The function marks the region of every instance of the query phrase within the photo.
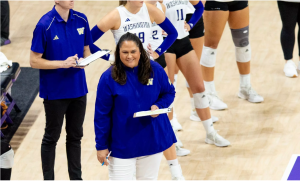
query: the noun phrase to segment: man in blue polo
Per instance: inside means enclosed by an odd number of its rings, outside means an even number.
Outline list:
[[[88,93],[84,69],[75,67],[77,63],[82,57],[86,57],[90,55],[89,45],[92,41],[88,21],[85,15],[71,9],[74,7],[74,1],[68,1],[62,0],[60,1],[55,1],[55,5],[52,10],[45,14],[40,20],[36,26],[33,35],[30,57],[30,63],[33,68],[40,69],[40,97],[44,99],[44,104],[46,116],[46,125],[41,147],[41,153],[43,174],[45,180],[54,180],[54,174],[55,152],[57,142],[60,136],[64,117],[66,117],[66,146],[69,176],[71,180],[81,180],[81,139],[83,135],[83,124],[86,108],[86,94]]]

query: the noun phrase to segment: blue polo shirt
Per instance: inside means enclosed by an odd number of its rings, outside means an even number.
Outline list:
[[[69,17],[67,22],[64,21],[55,9],[55,5],[52,10],[45,14],[39,21],[33,33],[33,36],[31,50],[35,52],[43,54],[42,58],[55,61],[64,61],[69,57],[77,54],[79,59],[83,57],[84,47],[88,45],[92,42],[89,25],[87,18],[84,14],[78,12],[71,9],[69,13]],[[88,93],[86,81],[85,72],[83,69],[75,68],[70,68],[66,69],[60,68],[62,69],[44,70],[40,69],[40,97],[48,100],[65,99],[81,97]]]
[[[125,159],[155,154],[163,151],[169,148],[172,144],[176,142],[176,138],[169,120],[167,114],[162,114],[155,118],[149,116],[133,118],[134,113],[141,111],[146,111],[150,110],[152,105],[157,105],[160,109],[169,107],[174,100],[175,96],[175,90],[163,68],[157,63],[153,61],[150,61],[153,73],[146,86],[141,84],[138,78],[139,67],[131,68],[125,67],[126,77],[126,83],[122,85],[116,82],[112,77],[112,67],[105,71],[100,78],[97,91],[97,95],[95,107],[95,111],[94,126],[96,139],[96,149],[101,150],[108,149],[112,151],[111,156],[118,158]]]

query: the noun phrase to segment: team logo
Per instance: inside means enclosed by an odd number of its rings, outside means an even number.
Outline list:
[[[59,39],[57,35],[56,35],[53,40],[58,40]]]
[[[125,22],[129,22],[130,20],[128,17]]]
[[[148,81],[148,82],[147,86],[152,85],[153,85],[153,78],[150,78]]]
[[[84,34],[84,27],[80,28],[77,28],[77,30],[79,34],[80,35]]]

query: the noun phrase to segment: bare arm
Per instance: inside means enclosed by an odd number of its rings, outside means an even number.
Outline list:
[[[161,5],[164,13],[166,13],[166,7],[161,1],[160,3]]]
[[[64,61],[53,61],[47,60],[43,58],[42,59],[42,54],[31,51],[30,54],[30,64],[32,68],[39,69],[53,69],[66,68],[75,67],[76,65],[76,56],[77,55],[70,57]]]
[[[112,11],[101,19],[97,24],[97,26],[101,31],[105,32],[111,29],[111,30],[115,30],[119,29],[120,25],[121,25],[121,21],[119,13],[117,9],[116,9]]]
[[[199,2],[199,0],[189,0],[189,2],[193,5],[197,5]]]
[[[166,18],[163,12],[156,7],[150,4],[146,4],[147,6],[151,21],[152,22],[156,22],[157,24],[161,24],[165,19]]]

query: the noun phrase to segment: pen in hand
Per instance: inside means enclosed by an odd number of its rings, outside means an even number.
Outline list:
[[[78,58],[76,53],[75,57],[76,65],[78,65]]]
[[[107,159],[108,159],[112,151],[110,151],[106,158]],[[103,160],[102,166],[103,166],[105,162]]]

